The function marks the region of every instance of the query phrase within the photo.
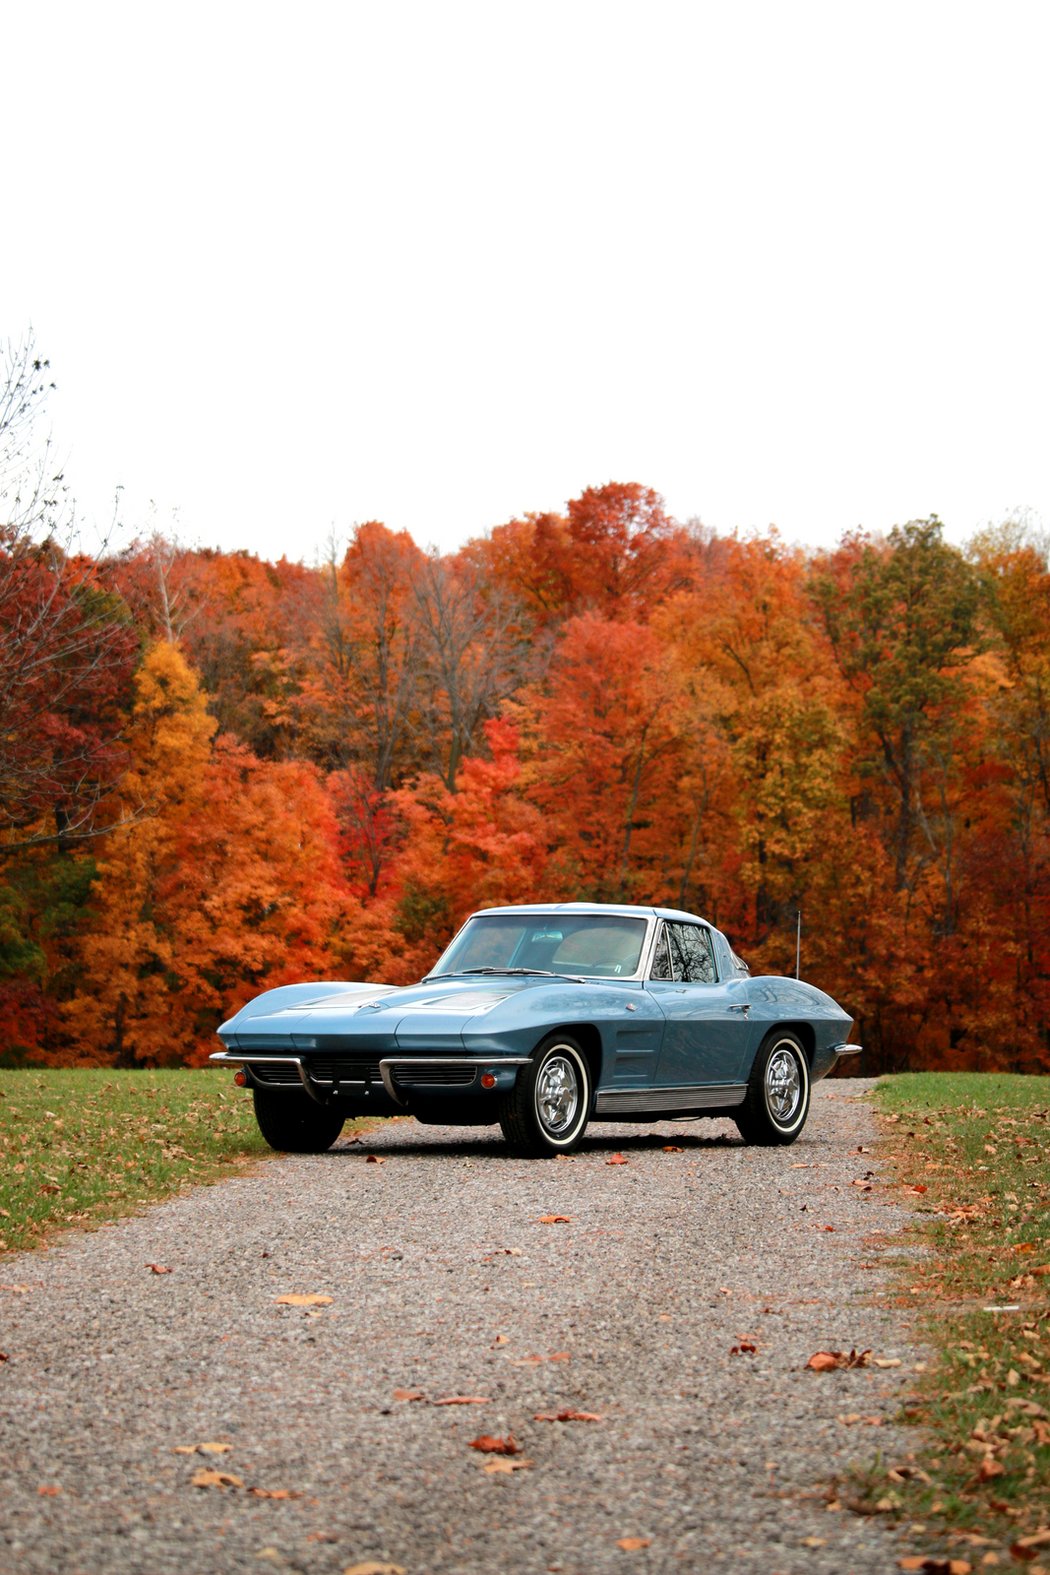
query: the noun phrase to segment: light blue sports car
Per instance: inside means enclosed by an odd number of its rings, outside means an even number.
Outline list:
[[[812,1084],[861,1047],[847,1042],[853,1021],[827,994],[800,980],[776,976],[753,977],[720,932],[699,917],[665,908],[568,903],[490,908],[470,916],[426,978],[409,987],[331,982],[285,986],[259,995],[217,1030],[224,1047],[211,1061],[240,1066],[236,1080],[252,1089],[259,1128],[271,1147],[296,1153],[322,1152],[336,1140],[347,1116],[410,1114],[423,1123],[499,1125],[514,1151],[548,1157],[574,1149],[590,1121],[647,1121],[669,1117],[730,1116],[749,1144],[793,1143],[806,1121]]]

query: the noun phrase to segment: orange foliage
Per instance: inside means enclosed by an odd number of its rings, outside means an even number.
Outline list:
[[[58,1062],[201,1063],[219,1020],[261,987],[314,976],[406,981],[420,977],[470,909],[503,902],[588,898],[663,903],[705,913],[728,932],[756,971],[793,971],[796,915],[803,912],[803,973],[854,1011],[871,1068],[916,1065],[1050,1070],[1050,580],[1042,544],[1015,524],[980,533],[966,554],[946,544],[937,520],[912,522],[883,539],[856,534],[811,559],[775,536],[723,537],[669,519],[657,494],[634,483],[589,488],[559,513],[525,515],[444,558],[371,521],[320,569],[149,542],[83,572],[100,630],[120,660],[78,673],[67,711],[30,718],[6,762],[38,773],[0,837],[0,1029],[10,1056]],[[47,770],[53,739],[93,760],[97,841],[73,846],[60,835],[72,780]],[[125,676],[138,637],[146,648],[130,704]],[[40,594],[64,567],[41,559],[32,569]],[[18,640],[14,612],[0,637]]]

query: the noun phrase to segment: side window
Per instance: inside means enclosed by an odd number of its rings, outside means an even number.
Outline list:
[[[710,936],[706,929],[699,926],[682,924],[673,926],[674,932],[675,951],[681,955],[683,965],[679,977],[688,982],[705,983],[716,983],[716,973]]]
[[[665,923],[661,928],[654,956],[650,976],[653,980],[662,981],[669,981],[673,978],[670,962],[667,939],[669,927]]]

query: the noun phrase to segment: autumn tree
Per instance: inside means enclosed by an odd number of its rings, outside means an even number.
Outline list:
[[[838,668],[860,703],[860,725],[869,740],[868,771],[889,790],[890,811],[889,842],[893,849],[895,884],[899,890],[915,879],[915,844],[920,836],[927,845],[918,862],[935,850],[936,780],[945,781],[952,771],[955,713],[963,695],[962,669],[970,659],[977,635],[978,581],[964,556],[944,542],[942,523],[934,517],[893,529],[885,543],[863,535],[849,536],[814,579],[814,591]]]
[[[678,738],[674,724],[673,679],[664,647],[645,625],[588,612],[566,624],[545,685],[524,691],[517,710],[527,742],[526,793],[548,822],[554,855],[548,876],[576,896],[621,902],[643,894],[650,871],[657,865],[664,830],[656,808],[667,800],[674,777]]]
[[[51,472],[49,443],[37,441],[37,431],[53,382],[30,337],[17,346],[8,346],[0,390],[0,858],[9,859],[32,845],[91,837],[100,823],[99,810],[124,762],[119,743],[120,709],[137,655],[137,641],[127,609],[105,584],[94,560],[74,550],[75,520],[61,474]]]

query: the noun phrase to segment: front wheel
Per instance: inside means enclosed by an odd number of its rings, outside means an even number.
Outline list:
[[[499,1119],[504,1136],[515,1152],[532,1157],[547,1157],[571,1151],[581,1140],[589,1118],[592,1099],[592,1078],[587,1060],[579,1044],[567,1034],[554,1034],[543,1041],[527,1065],[522,1068],[514,1088],[502,1098]]]
[[[746,1143],[766,1146],[785,1145],[794,1142],[805,1123],[810,1101],[810,1080],[806,1055],[797,1038],[788,1031],[778,1030],[769,1035],[756,1057],[744,1103],[735,1114],[735,1122]]]
[[[345,1115],[333,1106],[320,1105],[307,1094],[297,1090],[279,1091],[254,1087],[253,1094],[255,1115],[261,1134],[269,1145],[276,1150],[290,1153],[313,1154],[324,1152],[336,1141],[344,1125]]]

